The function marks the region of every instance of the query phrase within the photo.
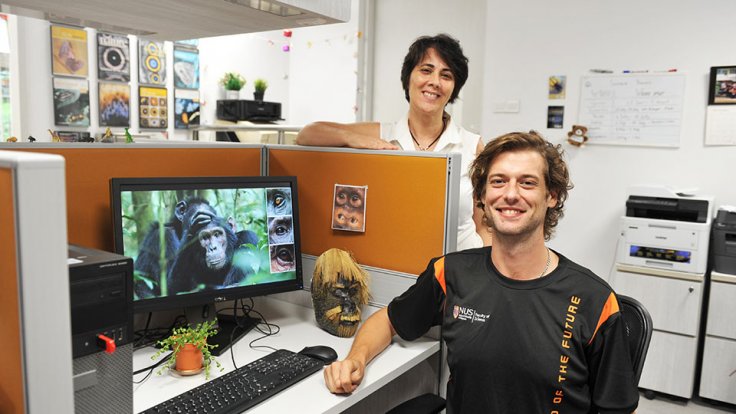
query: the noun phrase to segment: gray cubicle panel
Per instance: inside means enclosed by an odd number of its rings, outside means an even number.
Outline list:
[[[3,373],[0,377],[0,413],[70,413],[74,411],[72,376],[71,326],[69,310],[65,189],[64,180],[64,159],[56,155],[35,154],[0,150],[0,232],[3,242],[0,251],[0,287],[3,298],[0,302],[0,328],[4,334],[0,363]]]

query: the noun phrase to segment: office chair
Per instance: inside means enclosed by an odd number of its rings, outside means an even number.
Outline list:
[[[624,319],[629,346],[630,355],[632,360],[635,383],[638,384],[642,371],[650,342],[653,328],[650,314],[640,302],[628,296],[618,295],[622,315]],[[446,402],[443,398],[434,394],[427,393],[413,398],[391,409],[387,414],[438,414],[445,408]]]

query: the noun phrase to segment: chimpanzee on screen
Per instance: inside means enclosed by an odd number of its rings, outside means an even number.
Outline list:
[[[169,294],[174,294],[191,291],[202,286],[207,289],[218,288],[235,284],[244,280],[247,274],[251,273],[233,265],[233,257],[236,250],[247,244],[258,245],[257,237],[252,231],[244,230],[236,233],[234,220],[221,218],[205,199],[194,198],[186,200],[188,207],[184,213],[182,223],[182,236],[178,252],[168,277]]]
[[[183,233],[183,221],[188,210],[197,210],[200,204],[208,204],[206,200],[199,198],[191,198],[178,202],[173,215],[164,225],[163,233],[165,252],[163,258],[167,275],[179,249]],[[161,264],[162,257],[159,230],[160,222],[154,222],[145,236],[134,264],[135,271],[144,275],[150,280],[159,281],[163,270]],[[136,295],[139,299],[161,296],[160,286],[154,283],[152,287],[142,281],[136,281],[134,288]]]

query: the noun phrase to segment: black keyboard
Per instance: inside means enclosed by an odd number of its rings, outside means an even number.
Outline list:
[[[143,414],[156,413],[239,413],[269,398],[301,380],[320,370],[323,366],[323,362],[314,358],[281,349],[273,352],[253,362],[195,388],[142,412]]]

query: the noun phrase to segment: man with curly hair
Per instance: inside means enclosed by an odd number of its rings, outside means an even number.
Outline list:
[[[359,331],[347,358],[326,368],[324,374],[327,387],[334,393],[351,393],[362,380],[367,363],[388,346],[395,333],[407,340],[418,338],[434,325],[442,325],[442,336],[447,345],[447,360],[450,370],[450,379],[447,385],[447,413],[487,412],[493,413],[632,413],[638,405],[638,394],[618,299],[609,285],[593,273],[546,246],[563,214],[564,203],[572,186],[561,149],[532,131],[505,134],[488,143],[472,164],[470,170],[474,196],[493,232],[493,246],[452,253],[433,259],[412,287],[366,321]]]

